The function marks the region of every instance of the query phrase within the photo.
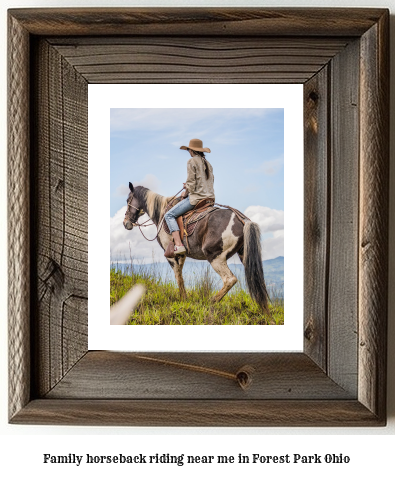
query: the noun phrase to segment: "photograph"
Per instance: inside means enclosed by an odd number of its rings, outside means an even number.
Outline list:
[[[88,340],[90,350],[168,350],[234,350],[297,351],[303,348],[303,91],[301,85],[270,84],[262,85],[197,85],[142,84],[138,85],[88,85],[89,169],[88,181],[89,277]],[[120,328],[111,325],[139,325]],[[259,327],[262,325],[281,325],[281,327]],[[210,329],[191,326],[210,325]]]
[[[127,324],[137,325],[282,325],[284,321],[284,108],[111,108],[110,200],[111,204],[110,235],[110,304],[115,305],[136,283],[145,286],[145,294],[136,309],[128,318]]]

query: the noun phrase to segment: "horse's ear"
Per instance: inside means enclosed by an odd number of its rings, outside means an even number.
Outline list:
[[[131,182],[129,182],[129,188],[132,193],[134,192],[134,188]]]

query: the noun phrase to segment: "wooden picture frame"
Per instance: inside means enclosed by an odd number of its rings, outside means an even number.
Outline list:
[[[21,424],[171,426],[383,426],[386,422],[386,341],[388,262],[389,79],[389,12],[384,9],[141,8],[83,9],[13,9],[9,14],[9,421]],[[305,141],[304,353],[161,353],[139,354],[87,350],[87,84],[112,82],[177,83],[304,83]]]

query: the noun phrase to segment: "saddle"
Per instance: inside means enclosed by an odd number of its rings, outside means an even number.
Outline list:
[[[215,205],[232,210],[244,225],[246,219],[249,220],[246,216],[239,211],[229,206],[225,206],[215,203],[213,198],[208,198],[200,201],[196,204],[194,208],[183,215],[176,218],[180,231],[181,240],[189,251],[188,237],[192,235],[199,221],[215,210],[220,208],[215,206]],[[165,252],[165,257],[174,257],[174,244],[171,240]],[[162,217],[177,203],[182,199],[178,197],[171,200],[166,207]],[[170,231],[165,220],[163,220],[163,227],[166,233],[170,235]],[[185,242],[184,239],[184,234],[185,236]]]
[[[189,211],[183,215],[176,218],[180,231],[180,235],[182,242],[185,234],[186,237],[192,235],[198,222],[202,219],[208,214],[218,208],[214,206],[214,200],[210,198],[211,199],[204,199],[198,202],[193,209]],[[175,200],[170,201],[165,210],[164,213],[165,214],[178,202],[182,199],[180,198],[175,198]],[[163,226],[166,233],[169,234],[171,233],[165,220]]]

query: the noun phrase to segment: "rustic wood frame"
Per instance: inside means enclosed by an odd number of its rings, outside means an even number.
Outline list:
[[[9,12],[9,422],[27,424],[225,426],[383,426],[386,422],[386,354],[389,144],[389,12],[383,9],[204,9],[16,9]],[[303,353],[191,353],[143,354],[87,351],[87,84],[91,82],[204,82],[245,83],[294,82],[305,83],[305,345]]]

